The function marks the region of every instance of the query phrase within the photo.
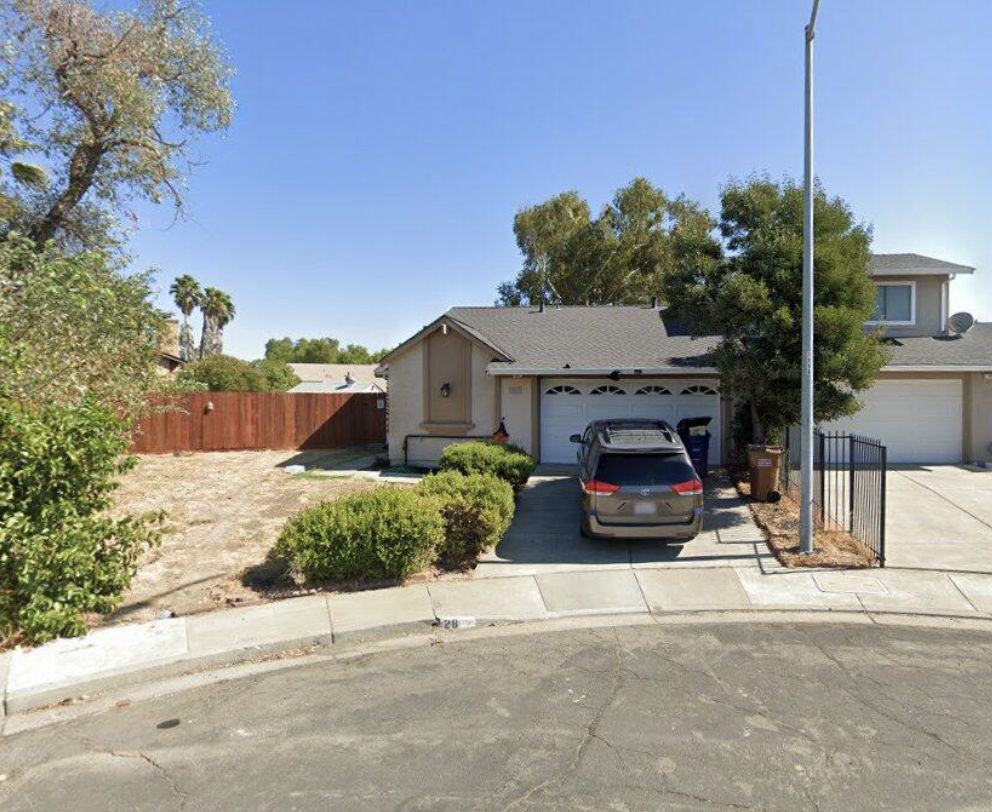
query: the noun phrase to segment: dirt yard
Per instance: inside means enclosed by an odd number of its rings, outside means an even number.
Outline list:
[[[148,553],[123,603],[115,613],[95,621],[102,624],[151,620],[164,611],[184,615],[232,605],[246,605],[268,599],[266,594],[242,583],[245,571],[263,564],[285,521],[307,505],[379,486],[376,481],[339,474],[334,469],[363,468],[371,464],[376,448],[321,452],[260,451],[140,456],[137,467],[125,476],[115,496],[116,511],[134,513],[163,510],[168,514],[161,546]],[[306,464],[307,473],[292,475],[283,470],[283,465]]]
[[[818,527],[814,529],[813,554],[805,556],[800,553],[799,536],[800,513],[798,503],[788,495],[783,494],[778,502],[759,502],[750,500],[750,482],[738,481],[738,490],[747,501],[757,524],[767,533],[769,547],[781,564],[789,568],[811,567],[818,568],[863,568],[872,566],[873,562],[870,552],[847,532],[843,531]]]

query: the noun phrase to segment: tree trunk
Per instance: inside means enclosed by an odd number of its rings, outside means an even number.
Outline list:
[[[33,226],[30,232],[31,237],[40,249],[49,239],[53,239],[67,217],[89,190],[103,154],[103,146],[98,143],[84,143],[76,147],[70,160],[68,182],[65,190],[57,197],[41,220]]]
[[[199,350],[199,357],[202,359],[209,356],[209,349],[213,342],[212,338],[212,334],[215,328],[213,318],[204,313],[202,328],[200,345]]]
[[[766,439],[764,425],[759,413],[756,403],[753,399],[750,402],[750,412],[752,427],[752,442],[756,445],[764,445]]]
[[[180,357],[183,361],[188,362],[195,360],[196,353],[193,335],[188,320],[184,318],[184,322],[180,331],[179,338]]]
[[[200,358],[204,358],[215,355],[221,354],[223,350],[223,344],[222,329],[215,318],[205,315],[204,317],[200,348]]]

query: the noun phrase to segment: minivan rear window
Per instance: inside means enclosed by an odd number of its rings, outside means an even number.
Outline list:
[[[695,478],[695,473],[691,464],[678,454],[625,454],[605,453],[600,457],[595,476],[595,480],[620,486],[670,485],[686,482]]]

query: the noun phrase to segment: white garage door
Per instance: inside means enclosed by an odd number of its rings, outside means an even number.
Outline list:
[[[721,458],[722,433],[720,421],[720,400],[716,385],[703,380],[668,380],[660,379],[612,381],[608,379],[543,379],[541,391],[540,444],[542,462],[559,463],[575,463],[577,446],[569,441],[570,434],[582,434],[589,422],[596,419],[624,417],[641,417],[667,420],[674,427],[681,418],[707,416],[713,418],[709,428],[712,435],[709,458],[711,464],[717,464]]]
[[[887,446],[887,458],[890,463],[956,463],[962,460],[963,389],[961,380],[914,380],[880,380],[860,397],[865,407],[854,416],[826,424],[824,428],[833,431],[853,432],[877,439]]]

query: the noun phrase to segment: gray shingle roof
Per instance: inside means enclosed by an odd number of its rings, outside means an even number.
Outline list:
[[[711,366],[705,355],[719,342],[719,336],[693,339],[662,311],[636,306],[606,306],[547,307],[543,313],[535,307],[455,307],[446,316],[481,337],[511,358],[510,362],[493,364],[494,368],[523,369],[620,369],[674,367],[698,368]],[[979,323],[961,337],[904,337],[888,339],[889,366],[980,366],[992,368],[992,323]]]
[[[872,254],[870,261],[870,268],[872,273],[879,276],[892,275],[935,274],[969,274],[974,272],[975,268],[913,253],[900,253],[896,254]]]
[[[507,366],[523,368],[550,368],[597,369],[708,366],[704,355],[719,341],[716,337],[695,340],[685,334],[673,320],[666,320],[664,312],[652,308],[632,306],[550,307],[541,312],[535,307],[456,307],[448,311],[447,316],[485,339],[513,359]]]
[[[889,367],[907,366],[983,366],[992,368],[992,323],[978,323],[962,336],[912,337],[887,338],[886,344],[890,355]]]

